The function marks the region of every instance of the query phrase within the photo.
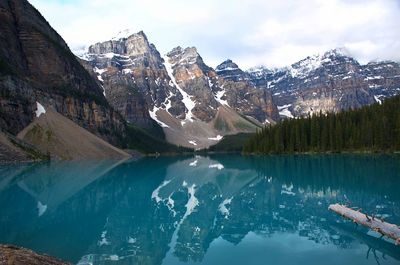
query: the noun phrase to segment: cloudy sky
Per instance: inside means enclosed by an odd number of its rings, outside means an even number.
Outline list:
[[[109,39],[123,29],[143,30],[163,55],[176,46],[196,46],[206,63],[214,67],[227,58],[233,59],[244,69],[258,65],[277,67],[291,64],[309,55],[321,53],[334,47],[344,47],[362,63],[374,60],[392,59],[400,62],[400,0],[231,0],[58,0],[28,0],[35,6],[66,41],[72,49],[82,46]]]

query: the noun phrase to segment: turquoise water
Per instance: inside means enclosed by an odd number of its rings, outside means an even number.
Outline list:
[[[0,166],[0,243],[14,244],[62,258],[76,264],[222,264],[276,264],[400,264],[400,248],[387,240],[378,239],[378,235],[343,219],[327,209],[330,203],[342,202],[386,218],[390,222],[400,224],[400,158],[395,156],[354,156],[348,155],[247,157],[222,155],[206,157],[173,157],[147,158],[136,161],[68,162]]]

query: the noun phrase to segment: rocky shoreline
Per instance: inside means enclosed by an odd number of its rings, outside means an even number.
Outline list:
[[[66,262],[56,258],[43,254],[39,254],[28,249],[23,248],[10,245],[0,245],[0,264],[15,265],[72,265],[72,263]]]

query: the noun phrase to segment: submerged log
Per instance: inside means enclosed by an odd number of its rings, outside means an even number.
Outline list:
[[[373,216],[369,216],[365,214],[360,211],[356,211],[347,207],[343,205],[338,204],[334,204],[329,206],[329,210],[330,210],[346,218],[351,220],[356,223],[367,227],[374,231],[378,232],[382,235],[395,240],[396,245],[400,244],[400,228],[396,225],[388,223],[381,219],[379,219]]]

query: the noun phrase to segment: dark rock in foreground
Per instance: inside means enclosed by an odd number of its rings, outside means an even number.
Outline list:
[[[38,254],[30,250],[14,246],[8,245],[0,245],[0,264],[15,265],[71,265],[71,263],[65,262],[56,258],[51,257],[47,255]]]

